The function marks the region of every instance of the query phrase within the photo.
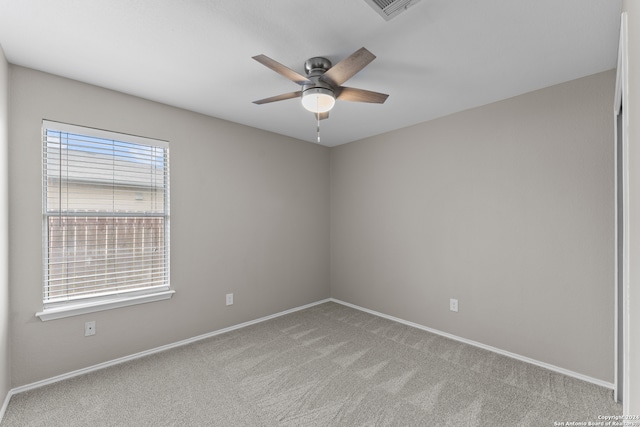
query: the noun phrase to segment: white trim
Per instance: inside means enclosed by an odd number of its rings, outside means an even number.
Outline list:
[[[620,241],[619,236],[619,228],[621,225],[618,219],[621,199],[618,196],[620,182],[618,176],[619,169],[621,166],[618,161],[619,152],[618,151],[619,140],[618,121],[618,113],[614,113],[614,282],[614,349],[614,393],[613,400],[619,402],[619,371],[620,367],[618,362],[619,356],[619,317],[620,307],[618,302],[619,298],[619,289],[622,285],[619,276],[620,271],[619,266],[621,255],[619,248]]]
[[[614,242],[615,246],[614,251],[614,335],[614,401],[619,402],[621,393],[623,401],[625,394],[624,386],[627,381],[623,381],[622,387],[619,383],[620,371],[622,369],[622,377],[627,379],[626,370],[625,350],[622,351],[623,367],[619,367],[620,345],[624,348],[626,339],[623,337],[622,343],[619,342],[620,312],[622,309],[623,336],[626,328],[624,314],[624,302],[627,301],[626,288],[628,281],[628,252],[627,248],[628,234],[628,145],[626,125],[628,118],[627,104],[628,90],[626,65],[627,61],[627,15],[625,11],[621,15],[619,45],[614,106],[614,195],[615,199],[614,222]],[[622,257],[622,284],[619,279],[620,273],[618,266],[620,257]],[[620,203],[622,202],[622,225],[618,222]],[[622,184],[622,200],[618,199],[618,184]],[[623,230],[622,243],[618,237],[618,230],[621,225]],[[618,116],[622,110],[622,116],[621,125],[622,129],[618,129]],[[620,145],[622,163],[618,164],[618,149]],[[622,177],[622,183],[619,183],[618,174],[620,170]],[[618,299],[622,299],[623,307],[619,306]],[[620,242],[623,246],[620,253]],[[622,289],[622,295],[619,294]]]
[[[331,301],[327,298],[322,300],[301,306],[256,319],[201,335],[151,349],[116,359],[73,371],[50,378],[14,388],[8,392],[12,395],[24,392],[64,380],[133,360],[150,355],[186,345],[218,335],[276,318],[285,315]]]
[[[581,380],[603,387],[610,389],[614,389],[614,384],[591,377],[559,367],[549,364],[487,345],[421,325],[392,316],[388,315],[333,298],[330,298],[330,301],[340,304],[380,317],[445,337],[457,341],[470,345],[534,365],[574,378]]]
[[[174,289],[165,291],[148,294],[108,300],[102,300],[72,304],[65,306],[59,306],[51,308],[47,308],[42,311],[34,314],[43,321],[47,321],[101,311],[134,305],[170,299],[176,291]]]
[[[13,390],[9,390],[4,400],[2,407],[0,407],[0,423],[2,423],[3,418],[7,408],[8,408],[9,402],[11,398],[14,394]]]
[[[168,141],[117,132],[94,128],[47,120],[43,120],[43,129],[49,129],[69,133],[83,135],[112,140],[131,142],[148,146],[156,146],[168,149],[169,145]]]
[[[626,24],[625,22],[626,12],[621,14],[621,26],[619,38],[619,48],[617,61],[616,76],[616,80],[614,96],[614,115],[617,116],[622,106],[623,90],[622,72],[623,68],[623,61],[626,41],[624,39],[625,28]]]
[[[623,338],[622,376],[624,380],[622,387],[623,414],[628,415],[628,405],[624,405],[624,401],[628,401],[630,394],[629,367],[630,341],[630,309],[629,302],[630,266],[630,209],[629,202],[630,198],[629,177],[629,110],[628,29],[628,13],[624,12],[621,16],[620,57],[621,55],[620,68],[621,84],[620,91],[622,106],[622,150],[623,202],[623,254],[622,271],[623,281],[622,287],[623,321]]]

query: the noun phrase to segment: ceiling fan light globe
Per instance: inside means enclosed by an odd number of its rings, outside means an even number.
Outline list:
[[[331,90],[323,88],[312,88],[303,92],[301,101],[304,108],[313,113],[322,113],[327,112],[332,109],[335,104],[335,98]]]

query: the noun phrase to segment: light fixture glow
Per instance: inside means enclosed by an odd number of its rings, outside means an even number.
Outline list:
[[[303,92],[301,101],[304,108],[314,113],[323,113],[332,109],[335,103],[335,99],[333,93],[330,89],[322,88],[312,88]]]

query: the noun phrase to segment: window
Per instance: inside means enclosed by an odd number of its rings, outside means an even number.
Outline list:
[[[43,121],[43,248],[44,264],[43,311],[37,314],[43,321],[117,307],[170,298],[173,293],[169,286],[169,151],[167,142],[55,122]]]

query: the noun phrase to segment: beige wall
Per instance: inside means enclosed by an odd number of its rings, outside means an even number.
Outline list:
[[[8,81],[8,66],[1,45],[0,48],[0,409],[11,386],[10,344],[9,313],[9,283],[8,266],[9,262],[8,241],[9,230],[8,225],[8,122],[8,98],[9,94]]]
[[[602,380],[613,384],[614,348],[614,217],[613,98],[616,72],[609,71],[335,148],[331,152],[331,293],[332,297]],[[459,299],[459,313],[449,312],[449,298]]]
[[[10,144],[11,292],[13,377],[12,387],[18,386],[188,338],[320,300],[329,296],[329,150],[324,147],[167,106],[16,66],[10,66],[11,113]],[[169,300],[46,322],[39,321],[33,314],[42,309],[41,200],[40,130],[42,119],[52,120],[122,132],[170,141],[171,173],[171,283],[177,294]],[[96,336],[84,338],[84,321],[97,320]],[[234,292],[234,306],[225,307],[225,295]]]
[[[623,4],[623,11],[627,11],[628,29],[628,77],[629,81],[628,104],[629,121],[628,125],[629,149],[628,157],[629,161],[629,259],[628,310],[629,331],[626,333],[628,350],[627,356],[628,390],[624,398],[624,408],[625,414],[640,414],[640,265],[637,260],[640,255],[640,229],[638,220],[640,213],[640,76],[640,2],[625,0]]]

